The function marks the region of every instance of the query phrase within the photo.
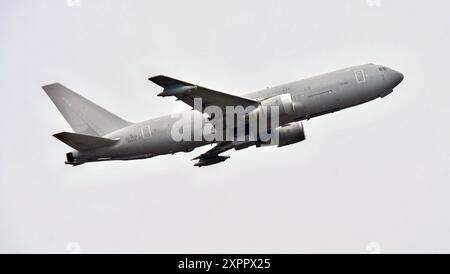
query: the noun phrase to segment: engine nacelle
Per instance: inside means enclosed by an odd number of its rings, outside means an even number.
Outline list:
[[[263,146],[278,145],[276,146],[281,147],[304,141],[306,138],[304,128],[301,122],[296,122],[283,126],[279,127],[273,130],[272,135],[273,136],[270,141],[264,142],[256,145],[259,146]]]
[[[289,120],[289,116],[295,114],[295,107],[290,94],[281,94],[264,100],[260,102],[260,106],[247,114],[246,117],[246,123],[257,122],[259,126],[261,122],[265,121],[265,126],[272,129],[278,127],[280,123],[285,123]],[[278,117],[274,116],[277,115]]]
[[[274,106],[279,108],[279,115],[281,116],[290,115],[294,113],[295,111],[294,102],[293,104],[292,98],[290,94],[282,94],[277,96],[271,97],[262,101],[261,102],[261,106],[263,106],[267,107],[267,112],[270,113],[270,107]]]

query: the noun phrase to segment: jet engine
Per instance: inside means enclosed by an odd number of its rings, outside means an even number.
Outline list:
[[[270,107],[278,107],[279,109],[279,115],[281,116],[290,115],[294,113],[295,111],[294,102],[293,104],[292,98],[290,94],[282,94],[277,96],[271,97],[262,101],[261,102],[261,106],[266,107],[267,107],[267,112],[270,113]]]
[[[280,95],[274,96],[261,101],[260,102],[260,106],[248,114],[246,118],[246,122],[253,121],[258,121],[258,123],[265,120],[267,127],[279,126],[279,123],[284,123],[289,121],[291,115],[295,114],[295,107],[292,98],[290,94],[282,94]],[[272,124],[273,119],[272,115],[276,115],[277,113],[278,115],[275,120],[276,122]],[[272,108],[275,107],[276,109]]]
[[[303,141],[306,139],[305,135],[304,128],[301,122],[294,122],[296,123],[291,123],[287,125],[279,127],[273,130],[271,140],[257,144],[258,147],[263,146],[277,145],[278,147],[282,147]]]

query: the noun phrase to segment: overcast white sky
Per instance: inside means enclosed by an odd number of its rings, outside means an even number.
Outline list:
[[[448,89],[450,50],[450,1],[386,0],[304,1],[157,1],[81,0],[81,6],[68,7],[65,0],[27,1],[0,0],[0,112],[1,116],[0,185],[0,252],[38,252],[67,253],[72,246],[84,252],[206,253],[211,252],[247,253],[368,252],[367,247],[374,246],[383,252],[450,252],[450,93]],[[371,62],[387,65],[402,72],[406,78],[395,92],[384,99],[305,122],[307,141],[276,150],[251,149],[227,153],[233,157],[223,164],[199,169],[189,160],[210,147],[198,149],[193,152],[138,161],[98,163],[72,168],[63,164],[65,155],[70,149],[50,135],[71,129],[40,87],[45,84],[60,82],[128,120],[141,121],[186,107],[180,102],[155,96],[161,90],[146,79],[151,75],[164,74],[219,90],[240,94],[350,66]]]

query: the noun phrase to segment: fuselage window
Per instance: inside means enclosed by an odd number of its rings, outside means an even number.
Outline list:
[[[363,70],[357,70],[356,72],[355,70],[355,75],[357,83],[364,83],[366,81],[365,76]]]

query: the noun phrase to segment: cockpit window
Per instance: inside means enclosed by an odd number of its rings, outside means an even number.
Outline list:
[[[379,67],[379,71],[385,71],[389,68],[384,67]]]

